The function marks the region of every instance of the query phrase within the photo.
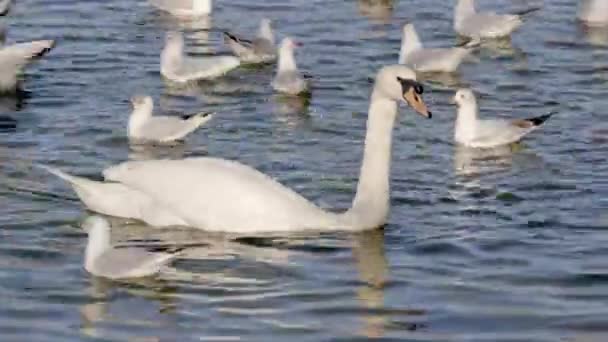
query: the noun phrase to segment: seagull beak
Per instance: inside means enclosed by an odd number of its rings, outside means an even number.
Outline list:
[[[416,91],[415,87],[411,86],[403,95],[403,98],[408,104],[411,107],[418,113],[423,116],[429,119],[432,118],[432,112],[428,110],[428,109],[422,98]]]

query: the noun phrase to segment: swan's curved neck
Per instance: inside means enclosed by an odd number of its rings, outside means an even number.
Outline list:
[[[397,103],[385,97],[375,89],[372,95],[368,116],[364,152],[356,194],[351,208],[348,213],[355,216],[356,224],[368,227],[384,225],[388,216],[390,205],[390,173],[392,142],[392,132],[397,113]]]
[[[92,227],[90,232],[86,249],[85,254],[85,267],[87,270],[91,270],[95,260],[105,252],[110,246],[110,237],[109,230],[102,227]]]
[[[291,71],[297,71],[297,66],[295,61],[294,52],[292,48],[286,47],[280,47],[279,58],[278,72]]]

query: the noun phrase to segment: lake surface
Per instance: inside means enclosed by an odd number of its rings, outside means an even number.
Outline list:
[[[113,239],[118,243],[198,245],[158,278],[117,284],[90,276],[81,268],[86,236],[79,224],[88,214],[67,184],[33,166],[40,163],[99,180],[101,169],[128,159],[173,158],[208,155],[239,160],[266,172],[326,208],[348,209],[356,186],[372,77],[381,66],[397,62],[402,23],[413,20],[423,41],[432,46],[450,46],[457,42],[452,29],[452,2],[441,0],[395,1],[391,10],[367,6],[368,1],[291,0],[251,1],[217,1],[212,19],[182,23],[135,0],[22,0],[5,20],[10,26],[9,41],[57,38],[57,48],[28,70],[24,87],[31,95],[20,103],[2,97],[0,115],[11,118],[0,132],[0,341],[354,341],[372,338],[407,341],[608,341],[608,182],[606,157],[608,153],[608,31],[586,31],[575,19],[575,0],[545,0],[543,10],[532,16],[510,41],[485,46],[452,77],[429,77],[424,96],[435,117],[428,121],[403,108],[395,131],[392,177],[392,214],[384,229],[358,234],[337,233],[314,235],[239,238],[190,230],[158,230],[114,219]],[[253,33],[262,17],[272,18],[279,37],[291,35],[304,44],[296,54],[300,68],[315,78],[311,103],[276,97],[269,86],[275,67],[245,68],[219,80],[182,89],[166,86],[159,75],[159,54],[166,30],[184,30],[191,54],[228,54],[221,32]],[[469,85],[477,92],[483,115],[524,118],[558,110],[558,114],[517,147],[491,156],[455,148],[452,141],[455,107],[448,103],[456,88]],[[132,94],[152,94],[161,112],[179,114],[205,110],[218,112],[214,119],[179,147],[131,149],[125,136]],[[528,1],[482,1],[480,7],[506,11],[526,7]]]

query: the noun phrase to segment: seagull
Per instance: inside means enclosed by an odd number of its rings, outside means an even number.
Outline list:
[[[1,0],[0,3],[0,16],[2,16],[7,15],[10,10],[10,8],[12,4],[12,0]]]
[[[472,90],[468,89],[460,89],[456,93],[452,101],[458,105],[458,110],[455,128],[454,138],[456,142],[467,147],[480,148],[492,148],[518,142],[525,136],[535,130],[551,117],[554,113],[526,119],[507,120],[501,119],[490,119],[482,120],[478,118],[478,108],[476,99]]]
[[[507,37],[523,24],[523,16],[536,11],[541,8],[531,8],[512,14],[497,14],[493,12],[476,12],[475,5],[475,0],[456,0],[458,1],[454,11],[454,29],[459,35],[475,39]]]
[[[272,88],[279,92],[290,95],[298,95],[308,93],[310,93],[309,84],[299,72],[295,61],[294,50],[299,44],[293,41],[291,38],[287,37],[282,40],[279,49],[279,56],[278,67],[276,75],[272,82]]]
[[[5,93],[15,93],[18,89],[18,78],[23,71],[23,69],[37,58],[47,54],[55,45],[54,40],[42,40],[4,45],[6,34],[6,28],[0,29],[0,40],[2,43],[2,47],[0,47],[0,92]]]
[[[277,58],[274,34],[271,25],[271,21],[268,19],[262,19],[260,25],[258,33],[256,38],[252,40],[247,40],[240,38],[229,32],[224,32],[225,40],[236,56],[244,63],[257,64],[273,62]]]
[[[240,65],[239,59],[233,56],[208,56],[193,58],[184,55],[183,47],[184,43],[182,34],[177,32],[169,32],[166,37],[165,46],[161,54],[161,74],[169,80],[178,83],[185,83],[198,80],[217,78],[236,68]]]
[[[601,27],[608,26],[608,0],[587,0],[582,2],[581,8],[578,14],[578,18],[586,24],[586,25],[594,27]]]
[[[212,11],[212,0],[148,0],[151,4],[159,9],[178,17],[196,17],[209,15]]]
[[[424,48],[413,24],[406,24],[403,28],[403,36],[399,59],[399,64],[404,64],[409,66],[420,72],[455,72],[459,66],[463,61],[472,51],[471,47],[475,47],[470,42],[464,47],[442,48]]]
[[[208,121],[214,116],[210,113],[201,113],[181,118],[170,116],[153,116],[153,99],[149,96],[142,96],[139,95],[131,97],[131,101],[133,108],[128,125],[128,135],[129,139],[136,141],[154,142],[161,143],[171,143],[183,139],[189,134]]]
[[[95,276],[116,280],[128,278],[136,278],[150,276],[154,275],[160,272],[162,268],[172,261],[178,256],[182,249],[179,249],[171,253],[162,253],[150,252],[142,248],[130,247],[117,248],[112,246],[110,241],[111,229],[108,221],[100,216],[95,215],[87,218],[83,223],[83,227],[88,233],[88,240],[85,252],[84,266],[85,270]]]

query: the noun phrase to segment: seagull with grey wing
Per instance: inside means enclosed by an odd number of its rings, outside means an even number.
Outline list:
[[[524,16],[541,9],[537,7],[527,9],[511,14],[498,14],[494,12],[477,12],[475,8],[475,0],[458,0],[454,10],[454,29],[460,36],[476,39],[507,37],[522,25]]]
[[[425,48],[421,42],[414,25],[412,23],[404,25],[403,30],[402,44],[400,49],[399,64],[404,64],[409,66],[420,72],[455,72],[464,59],[469,56],[478,42],[472,41],[462,47],[442,48]]]
[[[2,42],[0,49],[0,92],[5,93],[16,92],[19,84],[19,77],[25,68],[39,57],[43,56],[51,50],[55,45],[54,40],[42,40],[5,45],[6,33],[7,28],[3,27],[0,31],[0,38]]]
[[[310,84],[299,71],[296,64],[294,53],[295,48],[300,45],[288,37],[283,39],[279,47],[278,67],[276,75],[272,82],[273,89],[281,93],[289,95],[296,95],[305,94],[310,92]]]
[[[479,112],[476,99],[472,90],[468,89],[459,89],[452,100],[458,107],[454,138],[456,142],[467,147],[480,148],[492,148],[519,142],[524,137],[538,128],[555,113],[551,113],[536,117],[525,119],[506,120],[504,119],[478,119]]]
[[[83,228],[88,232],[88,240],[85,252],[84,268],[88,272],[95,276],[116,280],[122,279],[152,276],[158,273],[167,265],[176,258],[182,250],[178,249],[170,253],[152,252],[142,248],[130,247],[122,247],[118,248],[111,245],[111,228],[109,222],[105,219],[99,216],[91,216],[86,219],[83,224]]]
[[[270,20],[265,18],[261,20],[258,32],[257,37],[252,40],[247,40],[239,37],[229,32],[224,32],[225,40],[228,45],[236,56],[244,63],[253,64],[270,63],[277,59],[276,52],[275,39]]]
[[[128,138],[134,141],[145,142],[154,142],[163,144],[172,143],[183,139],[199,127],[207,122],[213,117],[213,113],[202,113],[181,117],[153,115],[153,99],[149,96],[142,96],[138,95],[131,98],[133,110],[130,116],[128,126]]]

